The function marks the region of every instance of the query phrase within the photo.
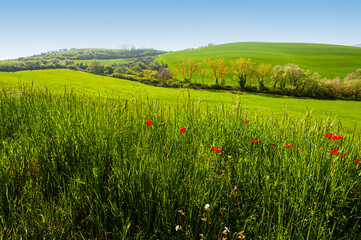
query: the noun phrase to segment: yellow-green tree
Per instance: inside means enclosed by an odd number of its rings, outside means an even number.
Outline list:
[[[236,60],[231,62],[233,75],[233,78],[238,85],[243,89],[247,82],[247,78],[249,81],[251,86],[251,79],[255,70],[255,64],[253,63],[252,62],[250,58],[246,59],[247,58],[240,58]]]
[[[257,79],[259,85],[259,89],[262,90],[264,87],[264,81],[266,77],[269,73],[271,69],[272,65],[270,64],[265,64],[261,63],[263,64],[258,65],[255,72],[255,75]]]
[[[186,61],[182,58],[179,60],[181,61],[178,68],[179,72],[182,74],[183,78],[183,82],[188,83],[190,82],[194,73],[196,72],[198,65],[196,62],[195,58],[190,58]]]
[[[218,58],[220,59],[210,60],[208,62],[212,72],[211,79],[212,77],[215,81],[215,85],[219,85],[219,79],[223,87],[225,84],[225,76],[227,72],[228,67],[226,65],[224,61],[224,58]]]
[[[205,59],[204,58],[200,66],[200,74],[202,79],[202,83],[204,84],[204,80],[206,76],[207,66],[208,66],[207,64],[207,60]]]

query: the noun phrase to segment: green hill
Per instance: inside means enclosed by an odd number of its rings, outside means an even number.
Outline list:
[[[324,77],[331,78],[339,77],[344,78],[348,73],[352,72],[361,67],[361,48],[346,46],[322,44],[294,43],[274,43],[252,42],[239,42],[212,46],[201,48],[167,53],[159,56],[159,60],[168,63],[170,69],[176,68],[179,64],[180,57],[186,59],[194,56],[198,62],[205,59],[225,58],[226,63],[241,57],[250,58],[257,63],[266,63],[274,65],[284,65],[290,63],[298,65],[305,70],[309,69],[320,74]],[[196,75],[193,80],[200,81],[200,76]],[[228,79],[227,85],[231,85],[232,80]],[[209,80],[208,82],[213,82]]]
[[[86,73],[77,71],[60,69],[58,70],[48,70],[26,71],[11,73],[0,72],[0,89],[5,88],[7,92],[11,89],[18,89],[20,85],[32,85],[35,89],[47,87],[52,92],[63,93],[66,86],[67,91],[73,91],[79,94],[84,94],[96,96],[100,95],[104,96],[126,98],[131,94],[136,92],[145,93],[151,98],[160,100],[166,102],[178,101],[180,97],[184,96],[199,100],[207,104],[214,105],[219,105],[220,109],[222,104],[229,105],[234,103],[238,98],[245,110],[245,114],[249,111],[272,117],[276,117],[282,115],[285,109],[294,117],[299,118],[305,115],[308,110],[312,110],[314,115],[317,119],[324,118],[331,114],[338,117],[341,122],[348,130],[352,130],[356,123],[361,121],[361,117],[358,110],[361,109],[361,102],[336,100],[324,100],[306,99],[269,95],[258,95],[243,93],[184,89],[174,88],[166,88],[150,86],[136,82]]]

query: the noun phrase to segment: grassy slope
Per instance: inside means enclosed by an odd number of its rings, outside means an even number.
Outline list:
[[[241,57],[250,58],[257,63],[269,63],[273,65],[284,65],[290,63],[298,65],[302,68],[318,72],[324,77],[333,78],[337,76],[344,77],[349,73],[354,71],[358,68],[361,68],[361,48],[345,46],[320,44],[292,43],[272,43],[250,42],[240,42],[213,46],[197,49],[173,52],[159,56],[159,59],[168,63],[172,70],[179,64],[179,60],[182,56],[185,60],[190,57],[194,57],[199,61],[202,59],[212,59],[224,57],[227,62]],[[232,84],[232,80],[228,79],[227,85]],[[200,77],[196,75],[195,80],[200,81]]]
[[[358,113],[361,108],[361,102],[334,100],[319,100],[263,95],[257,95],[242,93],[218,92],[214,92],[202,90],[196,90],[165,88],[150,86],[135,82],[113,78],[100,76],[87,73],[68,70],[41,70],[37,71],[27,71],[12,73],[0,73],[0,85],[12,89],[18,88],[19,84],[32,84],[36,88],[47,86],[52,92],[64,92],[64,86],[78,93],[83,93],[93,95],[98,95],[98,94],[124,98],[129,96],[133,92],[144,91],[152,98],[158,98],[163,101],[173,101],[182,95],[189,95],[195,99],[201,99],[209,104],[233,104],[239,95],[241,104],[250,111],[256,111],[262,114],[270,116],[281,114],[286,107],[287,111],[297,118],[302,116],[309,110],[313,110],[313,113],[316,118],[324,118],[330,114],[337,117],[350,131],[357,122],[361,122],[361,115]]]

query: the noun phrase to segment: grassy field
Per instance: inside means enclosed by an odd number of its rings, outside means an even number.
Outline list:
[[[37,90],[33,88],[18,93],[0,92],[0,230],[0,236],[5,239],[198,239],[201,233],[206,239],[234,239],[245,235],[246,239],[360,239],[361,235],[361,161],[361,139],[358,133],[345,134],[340,126],[327,120],[315,122],[310,115],[305,115],[301,121],[296,121],[286,113],[277,118],[273,118],[263,112],[248,111],[242,107],[244,100],[223,106],[211,103],[205,108],[200,102],[185,95],[176,101],[159,101],[140,93],[129,94],[124,98],[115,99],[102,96],[78,95],[71,93],[54,94],[48,90]],[[324,136],[329,133],[344,137],[337,140]],[[68,80],[59,77],[50,79],[48,83]],[[213,93],[225,97],[233,94]],[[337,101],[332,104],[333,108],[337,108]],[[91,75],[85,75],[91,83]],[[267,98],[269,102],[278,99]]]
[[[190,96],[192,99],[199,100],[206,104],[221,107],[221,105],[232,105],[238,98],[244,108],[251,112],[256,112],[271,117],[276,117],[282,115],[285,109],[295,118],[301,118],[310,110],[315,119],[325,119],[329,116],[333,116],[340,121],[347,131],[353,131],[356,124],[361,122],[361,115],[359,111],[361,108],[361,102],[351,101],[304,99],[271,95],[258,95],[235,92],[224,92],[200,90],[195,90],[171,88],[165,88],[150,86],[135,82],[113,78],[100,76],[87,73],[69,70],[40,70],[38,71],[27,71],[12,73],[0,73],[0,86],[10,89],[16,89],[23,84],[32,84],[34,88],[42,88],[47,87],[54,93],[64,93],[65,86],[68,91],[73,91],[79,94],[83,94],[95,96],[99,95],[104,96],[126,98],[133,92],[142,92],[148,95],[152,99],[159,99],[164,102],[175,102],[183,95]]]
[[[344,78],[348,73],[352,72],[361,67],[361,48],[345,46],[321,44],[295,43],[272,43],[250,42],[242,42],[238,43],[234,43],[218,45],[202,48],[168,53],[159,56],[159,59],[169,64],[170,69],[173,69],[179,65],[179,61],[181,57],[187,59],[191,57],[195,57],[197,61],[208,58],[212,59],[224,57],[227,63],[241,57],[250,58],[257,63],[266,63],[274,65],[284,65],[290,63],[298,65],[305,70],[309,69],[314,72],[318,72],[321,76],[329,78],[334,78],[338,76]],[[228,76],[226,85],[233,85],[233,81]],[[194,81],[201,82],[201,77],[198,75],[194,76]],[[207,83],[213,83],[209,78]]]

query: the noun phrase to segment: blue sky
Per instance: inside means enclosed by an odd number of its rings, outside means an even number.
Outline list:
[[[9,59],[36,54],[47,51],[68,48],[119,48],[124,45],[132,45],[138,48],[144,47],[165,50],[178,50],[203,46],[209,43],[219,44],[233,42],[253,41],[272,42],[296,42],[325,43],[345,45],[351,45],[361,43],[361,19],[359,11],[361,7],[361,0],[326,1],[322,0],[305,1],[257,0],[227,0],[217,1],[209,0],[177,1],[155,0],[151,1],[139,0],[119,1],[105,0],[101,1],[65,0],[61,1],[27,0],[0,0],[0,59]]]

